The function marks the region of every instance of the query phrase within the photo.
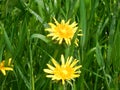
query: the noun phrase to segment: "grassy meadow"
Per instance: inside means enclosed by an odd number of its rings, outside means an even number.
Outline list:
[[[7,63],[9,62],[9,58],[12,58],[13,71],[6,71],[6,75],[3,75],[1,71],[1,65],[0,68],[0,90],[120,90],[120,1],[118,0],[0,0],[0,63],[3,59]],[[75,79],[68,83],[66,81],[64,86],[61,81],[51,80],[51,78],[47,78],[45,73],[42,69],[48,68],[46,64],[48,63],[52,65],[51,62],[51,57],[58,61],[57,62],[61,63],[60,58],[61,54],[65,55],[65,59],[70,56],[73,57],[80,61],[76,65],[83,65],[80,69],[81,72],[79,77]],[[49,32],[44,30],[49,27],[49,22],[54,23],[53,17],[60,23],[64,19],[66,23],[70,18],[70,23],[76,22],[78,29],[75,34],[71,41],[71,45],[66,45],[66,43],[58,44],[57,40],[52,40],[52,38],[47,36]],[[79,39],[78,46],[75,45],[74,42],[77,37],[78,41]],[[76,36],[79,32],[78,30],[81,30],[82,36]]]

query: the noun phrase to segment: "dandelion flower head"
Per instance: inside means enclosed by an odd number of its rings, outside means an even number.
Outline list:
[[[66,23],[63,19],[60,24],[54,17],[55,24],[53,23],[49,23],[50,28],[48,28],[44,29],[50,33],[46,36],[51,37],[52,37],[52,40],[55,40],[59,42],[59,44],[61,44],[65,41],[66,44],[69,45],[71,44],[71,41],[77,29],[78,29],[77,24],[78,23],[74,22],[71,24],[70,25],[70,21],[69,19]]]
[[[13,69],[14,68],[10,67],[11,61],[11,57],[8,62],[8,65],[6,67],[5,64],[6,64],[4,59],[1,63],[0,61],[0,71],[4,74],[2,75],[6,75],[6,71],[13,71]]]
[[[52,59],[52,62],[54,66],[53,66],[49,64],[47,64],[48,68],[49,69],[44,69],[44,73],[45,72],[49,74],[45,76],[49,78],[52,78],[52,80],[58,80],[56,81],[62,80],[62,83],[64,86],[65,82],[66,81],[74,80],[74,78],[76,78],[80,76],[81,71],[79,69],[83,66],[79,65],[77,67],[76,63],[77,64],[79,60],[74,59],[74,61],[72,56],[67,58],[66,62],[65,63],[65,59],[63,55],[61,55],[61,66],[56,60]]]

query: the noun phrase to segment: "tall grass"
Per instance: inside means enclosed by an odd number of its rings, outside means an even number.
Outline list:
[[[0,71],[0,90],[59,90],[63,90],[62,85],[52,81],[44,76],[47,75],[43,71],[44,68],[46,68],[46,64],[50,61],[50,57],[54,57],[55,59],[59,61],[60,55],[65,53],[65,57],[72,56],[80,60],[80,64],[82,65],[81,76],[73,81],[73,86],[67,85],[67,90],[120,90],[120,17],[120,0],[0,0],[0,60],[7,60],[11,58],[14,65],[14,71],[7,72],[7,76],[3,76]],[[53,16],[60,22],[63,18],[66,22],[70,18],[72,23],[72,21],[77,21],[79,29],[82,29],[83,36],[78,38],[80,42],[78,48],[73,45],[68,47],[64,45],[60,45],[56,44],[52,41],[46,37],[47,33],[44,29],[48,27],[48,22],[53,22]]]

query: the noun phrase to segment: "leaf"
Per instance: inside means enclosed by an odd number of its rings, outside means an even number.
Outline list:
[[[31,37],[31,39],[36,38],[40,39],[46,43],[49,43],[50,41],[47,37],[41,34],[33,34]]]
[[[96,48],[96,54],[97,62],[100,67],[103,67],[104,66],[102,53],[101,51],[101,47],[100,47],[99,43],[97,43]]]

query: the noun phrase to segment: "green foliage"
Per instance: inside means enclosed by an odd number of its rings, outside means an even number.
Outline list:
[[[47,67],[46,64],[50,62],[50,58],[53,57],[59,61],[60,55],[65,53],[65,57],[72,55],[74,57],[80,60],[80,64],[82,65],[81,76],[74,81],[72,86],[67,84],[66,89],[69,90],[119,90],[120,88],[120,17],[120,0],[0,0],[0,60],[6,60],[11,57],[14,65],[14,71],[7,72],[7,76],[3,76],[0,71],[0,90],[48,90],[63,90],[64,87],[60,83],[49,80],[51,79],[46,78],[43,69]],[[48,27],[48,22],[53,22],[53,17],[55,17],[58,21],[71,19],[71,22],[75,20],[78,24],[79,29],[82,29],[83,36],[78,38],[80,42],[78,48],[73,45],[68,47],[65,45],[59,45],[54,42],[49,38],[46,37],[47,33],[44,29]]]

